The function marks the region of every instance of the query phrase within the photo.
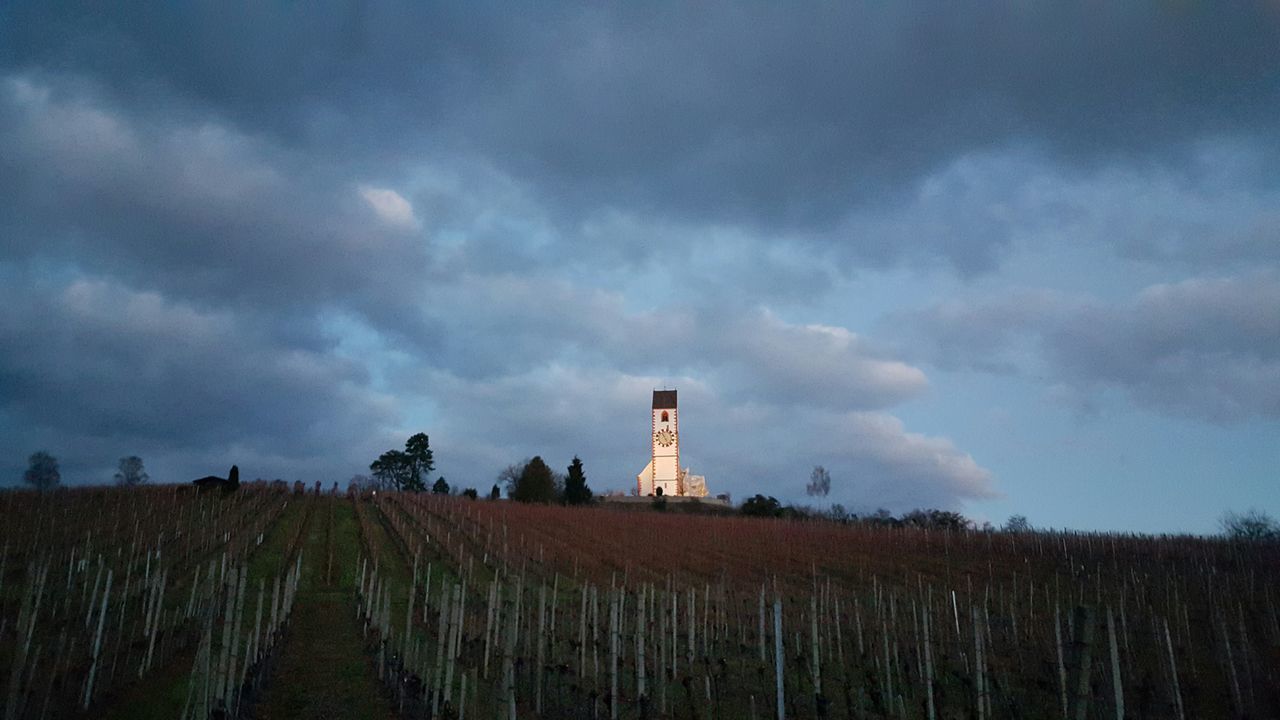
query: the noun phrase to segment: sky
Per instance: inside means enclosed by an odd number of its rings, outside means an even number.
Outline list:
[[[559,469],[580,455],[594,491],[629,490],[648,460],[651,390],[679,389],[682,460],[716,492],[867,510],[952,509],[997,525],[1016,512],[1040,528],[1211,533],[1224,510],[1280,512],[1280,10],[1277,2],[560,3],[276,2],[143,4],[9,1],[0,6],[0,484],[18,484],[31,452],[52,452],[68,485],[109,482],[121,456],[140,455],[154,482],[182,482],[239,464],[242,476],[342,483],[415,432],[426,432],[448,483],[487,490],[504,467],[537,454]],[[804,487],[815,464],[831,472],[830,497],[808,499]]]

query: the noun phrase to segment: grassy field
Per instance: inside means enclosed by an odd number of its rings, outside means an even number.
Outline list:
[[[232,497],[168,488],[11,493],[0,496],[7,523],[0,532],[0,667],[5,719],[80,716],[116,718],[207,717],[224,709],[240,717],[676,717],[1030,718],[1280,718],[1280,547],[1207,538],[1054,533],[943,532],[836,523],[542,506],[393,493],[364,498],[306,494],[248,485]]]
[[[354,511],[350,504],[336,498],[317,498],[318,506],[302,548],[303,570],[296,611],[278,659],[251,716],[261,718],[350,718],[354,720],[371,720],[396,717],[375,677],[362,641],[361,629],[352,602],[355,579],[354,570],[359,539]]]

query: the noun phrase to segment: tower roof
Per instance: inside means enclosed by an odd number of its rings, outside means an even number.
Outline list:
[[[653,409],[677,409],[677,390],[653,390]]]

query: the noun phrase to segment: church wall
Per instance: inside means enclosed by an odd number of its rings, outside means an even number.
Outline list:
[[[654,486],[663,488],[664,495],[672,495],[679,494],[679,446],[678,411],[674,408],[657,408],[652,410],[652,455],[654,474]],[[665,433],[669,433],[672,439],[670,445],[662,445],[658,439]],[[668,419],[662,419],[665,412]]]

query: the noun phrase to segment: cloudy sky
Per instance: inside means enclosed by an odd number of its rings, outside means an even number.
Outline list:
[[[649,392],[679,388],[683,459],[717,491],[801,500],[813,465],[831,470],[831,498],[853,509],[946,507],[998,523],[1019,512],[1041,527],[1210,532],[1224,509],[1280,511],[1280,8],[1274,3],[688,3],[552,4],[376,2],[111,4],[13,1],[0,6],[0,473],[17,483],[32,451],[53,452],[70,484],[108,481],[120,456],[139,454],[155,480],[183,481],[239,463],[243,476],[342,482],[415,431],[429,433],[440,470],[452,484],[487,488],[503,466],[538,453],[558,468],[580,454],[593,489],[629,488],[649,457]]]

